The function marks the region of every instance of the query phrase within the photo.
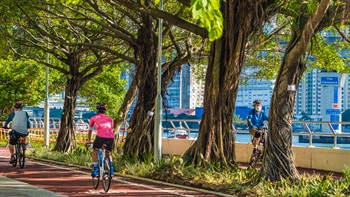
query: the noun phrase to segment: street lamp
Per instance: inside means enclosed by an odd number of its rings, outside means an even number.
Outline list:
[[[48,148],[49,148],[49,131],[50,127],[49,122],[49,102],[48,98],[49,92],[49,68],[50,67],[46,66],[46,91],[44,103],[44,146]],[[49,63],[49,53],[46,53],[46,63]]]
[[[160,17],[159,19],[158,32],[158,45],[157,76],[157,94],[155,102],[155,115],[154,120],[155,118],[154,125],[155,123],[154,130],[154,162],[156,163],[160,161],[162,157],[162,150],[161,152],[162,146],[162,105],[161,88],[161,84],[162,60],[161,62],[162,56],[162,29],[163,21]],[[159,10],[163,10],[163,0],[160,0],[158,7],[159,5]]]

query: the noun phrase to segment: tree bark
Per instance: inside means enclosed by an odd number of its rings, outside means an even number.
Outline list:
[[[273,95],[272,97],[269,118],[269,130],[266,150],[262,168],[260,172],[260,175],[271,181],[276,181],[284,178],[288,178],[292,180],[299,180],[299,174],[294,164],[292,150],[292,132],[291,125],[295,101],[295,95],[299,85],[300,80],[306,68],[306,51],[311,38],[315,33],[319,24],[327,10],[331,0],[321,0],[315,13],[315,14],[309,18],[303,18],[299,19],[298,28],[294,29],[292,37],[287,47],[275,84]],[[289,89],[294,86],[295,90]]]
[[[212,44],[208,67],[206,75],[205,85],[204,108],[204,112],[200,126],[198,139],[185,154],[185,158],[198,165],[214,162],[219,163],[224,166],[231,165],[236,165],[235,158],[235,147],[233,137],[233,129],[232,124],[236,97],[238,89],[239,80],[244,61],[245,50],[249,36],[257,30],[262,24],[273,12],[269,7],[274,2],[257,1],[250,0],[246,1],[221,1],[221,6],[224,22],[223,36]]]
[[[74,147],[75,143],[75,135],[73,125],[74,127],[74,117],[76,104],[76,100],[78,95],[78,92],[81,86],[81,81],[77,78],[71,78],[67,80],[65,93],[64,106],[62,112],[60,127],[60,130],[57,138],[57,142],[54,149],[56,151],[66,152],[70,152],[73,147]]]

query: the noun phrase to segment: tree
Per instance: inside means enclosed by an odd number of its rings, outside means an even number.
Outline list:
[[[234,146],[232,131],[232,119],[241,71],[244,64],[246,46],[250,36],[254,34],[263,23],[273,15],[276,7],[273,1],[221,1],[221,10],[223,14],[224,22],[223,36],[212,43],[208,67],[206,75],[204,103],[204,112],[200,127],[198,139],[184,155],[198,165],[213,161],[220,163],[224,166],[229,165],[235,165]]]
[[[9,59],[0,59],[0,68],[1,72],[0,79],[0,92],[2,96],[0,98],[0,107],[1,111],[5,118],[11,111],[12,107],[16,101],[22,101],[25,106],[35,105],[43,99],[45,95],[45,84],[42,82],[45,81],[45,70],[38,66],[36,62],[29,60],[22,60],[24,59],[15,60]]]
[[[334,4],[333,7],[331,0],[323,0],[307,3],[297,4],[296,14],[292,26],[292,36],[287,46],[275,84],[270,110],[269,119],[269,131],[268,140],[262,168],[259,175],[268,180],[273,181],[279,180],[283,178],[288,178],[292,180],[299,180],[299,174],[294,164],[292,150],[292,140],[291,125],[295,100],[295,93],[298,88],[300,80],[306,68],[306,63],[307,57],[306,53],[312,37],[326,26],[332,24],[332,22],[341,21],[349,17],[349,5]],[[337,13],[340,13],[341,18],[337,18]]]
[[[185,155],[188,159],[199,165],[208,162],[214,161],[225,165],[230,164],[234,165],[234,146],[232,132],[232,117],[239,79],[245,56],[245,49],[248,42],[248,37],[252,35],[267,19],[272,16],[279,4],[274,5],[275,1],[246,1],[242,2],[236,1],[220,1],[221,11],[223,14],[224,22],[223,37],[215,41],[211,45],[211,52],[206,77],[206,86],[204,106],[205,110],[198,139]],[[177,26],[205,38],[209,35],[205,29],[183,20],[175,15],[172,15],[167,12],[151,8],[151,6],[143,6],[132,1],[121,0],[117,1],[130,9],[136,10],[141,13],[164,19]],[[198,3],[193,6],[193,9],[204,7],[207,5]],[[180,0],[185,5],[190,6],[190,1]]]
[[[65,97],[60,129],[56,145],[55,150],[60,151],[69,152],[74,145],[75,141],[73,128],[76,100],[80,90],[84,84],[95,76],[101,73],[104,65],[113,64],[117,63],[120,57],[129,59],[123,55],[122,48],[119,48],[120,43],[116,40],[112,41],[105,35],[98,34],[98,32],[110,33],[110,29],[105,30],[95,23],[89,23],[86,18],[92,17],[77,5],[75,9],[59,3],[52,4],[48,2],[34,0],[5,4],[3,7],[6,13],[11,13],[13,16],[6,21],[2,21],[3,33],[9,41],[14,52],[19,55],[34,59],[38,62],[42,64],[58,71],[65,77]],[[43,59],[34,54],[23,54],[13,46],[13,43],[17,43],[22,46],[29,48],[35,48],[43,52],[51,54],[53,59],[59,60],[60,64],[54,64],[43,61]]]
[[[129,127],[130,131],[124,145],[124,155],[136,159],[144,159],[146,155],[152,155],[153,149],[153,117],[147,116],[147,111],[154,111],[154,104],[156,93],[156,85],[157,33],[157,29],[156,22],[152,16],[135,11],[135,6],[128,7],[118,1],[106,1],[109,5],[109,7],[114,8],[114,12],[107,12],[102,9],[100,3],[93,1],[88,1],[91,7],[102,17],[107,20],[111,28],[118,28],[120,36],[122,40],[127,38],[126,45],[131,49],[130,51],[136,61],[132,71],[133,80],[127,92],[123,103],[115,119],[116,130],[119,131],[118,127],[125,121],[128,110],[133,98],[138,95],[136,106],[130,119]],[[163,36],[165,45],[164,50],[165,54],[170,54],[173,58],[162,64],[162,90],[163,92],[175,74],[183,64],[188,62],[191,54],[189,42],[189,33],[183,31],[178,29],[174,28],[172,23],[165,23],[163,31]],[[125,23],[117,23],[107,19],[112,18],[116,13],[120,15]],[[147,0],[137,3],[139,6],[152,7],[154,6],[151,0]],[[182,14],[182,10],[174,6],[177,10],[179,16]],[[126,2],[133,3],[131,0]],[[130,34],[127,30],[131,31]]]
[[[124,88],[125,81],[120,79],[121,74],[121,70],[126,68],[120,64],[118,65],[110,65],[105,66],[103,72],[87,82],[82,88],[79,95],[85,98],[83,103],[90,106],[94,111],[96,108],[96,102],[104,102],[108,105],[107,113],[109,116],[114,117],[116,116],[119,109],[123,100],[125,93],[125,86]]]

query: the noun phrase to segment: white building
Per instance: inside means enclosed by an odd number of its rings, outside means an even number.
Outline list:
[[[329,72],[323,72],[322,73],[320,69],[316,69],[311,71],[306,75],[305,80],[300,83],[296,98],[296,101],[294,110],[294,114],[298,117],[300,117],[302,112],[307,114],[314,120],[321,120],[324,115],[322,112],[324,108],[330,108],[330,106],[325,106],[321,103],[326,100],[333,100],[333,92],[329,92],[329,94],[322,95],[322,91],[323,87],[321,83],[321,77]],[[343,111],[350,108],[350,78],[348,73],[345,79],[344,87],[339,81],[339,88],[340,90],[339,95],[341,96],[339,104],[340,104],[339,108]],[[340,74],[332,72],[328,73],[335,75],[339,75],[339,79],[340,81]]]
[[[252,107],[252,104],[254,100],[258,99],[262,101],[264,107],[265,106],[266,107],[265,111],[268,111],[269,108],[272,95],[275,81],[273,80],[271,80],[249,79],[246,85],[240,85],[238,89],[238,92],[236,100],[236,106],[248,107]]]
[[[190,109],[193,109],[197,107],[203,107],[204,97],[205,85],[205,81],[203,80],[199,80],[198,82],[196,78],[193,73],[190,76]]]

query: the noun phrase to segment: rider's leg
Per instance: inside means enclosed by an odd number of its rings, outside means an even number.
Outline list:
[[[102,143],[99,137],[97,136],[93,144],[92,161],[92,171],[91,176],[94,177],[98,176],[98,148],[102,146]]]
[[[253,144],[254,148],[253,151],[254,153],[258,151],[258,149],[259,151],[258,146],[260,142],[260,138],[261,136],[259,131],[256,131],[254,135]]]
[[[110,164],[109,165],[111,169],[111,173],[112,175],[114,174],[114,170],[113,161],[112,155],[111,153],[114,142],[114,138],[107,138],[106,141],[107,145],[106,149],[107,149],[109,153],[108,155],[110,160]]]
[[[14,146],[10,144],[8,147],[9,149],[9,153],[10,151],[11,156],[14,155]]]
[[[14,145],[17,143],[18,137],[13,130],[9,133],[10,135],[9,145],[8,148],[9,146],[9,151],[11,155],[10,163],[13,163],[11,162],[15,159],[14,154]]]
[[[98,162],[98,157],[97,156],[98,150],[94,149],[93,148],[92,157],[92,162],[97,164]]]

